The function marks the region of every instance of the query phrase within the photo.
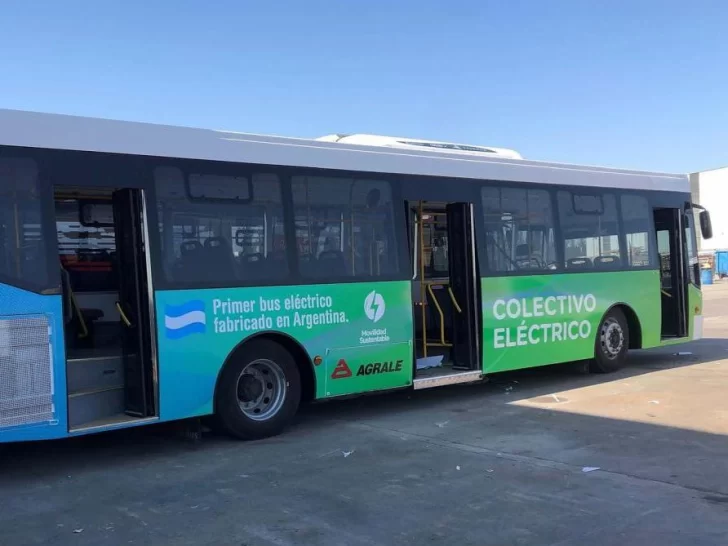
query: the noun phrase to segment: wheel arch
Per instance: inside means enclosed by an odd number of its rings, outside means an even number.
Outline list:
[[[307,402],[315,399],[316,387],[316,378],[312,360],[305,348],[291,336],[283,332],[268,330],[254,333],[240,340],[230,351],[218,372],[215,382],[213,401],[213,411],[217,411],[218,390],[220,386],[220,379],[223,372],[230,362],[233,361],[244,353],[245,346],[254,340],[265,339],[278,343],[292,355],[301,375],[302,389],[301,398],[302,402]]]
[[[619,309],[624,315],[627,322],[629,337],[629,349],[641,349],[643,341],[642,336],[642,328],[641,323],[637,314],[631,306],[624,302],[616,302],[609,307],[604,313],[600,321],[600,324],[609,313],[615,309]]]

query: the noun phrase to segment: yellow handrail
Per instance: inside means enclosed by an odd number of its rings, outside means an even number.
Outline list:
[[[430,343],[429,346],[441,346],[448,347],[453,346],[445,340],[444,314],[440,305],[432,289],[432,283],[426,283],[427,289],[437,310],[440,317],[440,344],[434,344]]]
[[[457,301],[452,290],[451,286],[448,285],[448,292],[451,298],[452,302],[458,313],[462,313],[462,310]]]
[[[71,285],[70,278],[65,268],[61,264],[62,278],[62,283],[69,295],[71,306],[71,316],[73,317],[74,311],[78,318],[81,329],[81,332],[78,336],[79,339],[84,339],[89,335],[89,331],[82,313],[80,306],[79,306],[74,292]]]
[[[426,303],[425,280],[424,249],[424,233],[423,212],[423,201],[419,201],[417,222],[419,223],[419,241],[420,251],[419,255],[420,263],[419,262],[420,270],[420,301],[421,311],[422,333],[423,357],[427,358],[427,335],[426,318],[427,316],[425,307]]]
[[[124,323],[127,327],[131,327],[133,325],[132,324],[124,312],[119,302],[116,302],[116,307],[120,315],[120,317]]]

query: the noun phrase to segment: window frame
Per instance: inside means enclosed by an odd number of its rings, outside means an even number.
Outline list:
[[[406,216],[402,207],[397,204],[402,202],[401,183],[401,178],[395,175],[354,171],[348,171],[306,168],[285,167],[289,174],[287,181],[287,187],[290,199],[290,215],[286,224],[290,226],[293,238],[290,243],[295,259],[295,270],[296,284],[305,285],[330,284],[346,284],[384,282],[411,280],[411,270],[408,237],[408,226]],[[292,181],[294,177],[340,178],[385,183],[389,185],[392,204],[391,212],[392,218],[392,242],[396,252],[396,267],[394,273],[378,276],[350,276],[314,277],[301,275],[295,236],[295,206],[293,202],[292,187]]]
[[[555,193],[552,185],[547,185],[527,183],[516,183],[505,181],[491,181],[478,185],[477,200],[475,204],[475,213],[479,218],[476,222],[476,237],[478,241],[479,268],[481,276],[490,278],[543,275],[553,275],[564,271],[563,262],[563,245],[558,244],[561,239],[561,232],[555,200]],[[494,271],[489,268],[485,220],[485,210],[483,202],[483,192],[484,188],[495,188],[499,190],[508,189],[522,190],[526,192],[526,202],[528,202],[528,191],[540,191],[545,192],[549,200],[551,220],[551,226],[554,236],[554,251],[557,269],[544,269],[501,271]]]
[[[291,285],[293,265],[286,222],[288,214],[285,186],[286,180],[277,167],[257,164],[222,162],[181,158],[149,158],[147,162],[146,169],[152,191],[148,192],[147,212],[152,249],[153,249],[152,269],[155,289],[168,290],[197,289],[208,289]],[[261,174],[276,174],[278,181],[286,246],[287,274],[279,278],[261,281],[241,279],[226,281],[178,281],[168,277],[165,271],[163,235],[160,229],[160,223],[166,229],[159,212],[161,202],[156,175],[156,169],[165,167],[179,169],[183,177],[182,185],[185,198],[192,207],[202,204],[232,207],[236,204],[244,206],[256,205],[253,187],[253,176]],[[193,197],[189,190],[189,174],[201,174],[236,177],[246,177],[250,197],[243,200]]]
[[[303,286],[310,285],[372,283],[411,280],[406,223],[403,209],[397,205],[402,201],[401,186],[402,176],[379,173],[282,166],[253,163],[233,163],[191,159],[154,157],[145,159],[146,166],[145,171],[149,179],[148,202],[148,219],[150,227],[150,244],[153,252],[152,267],[155,290],[209,289],[278,286]],[[159,215],[160,202],[155,174],[157,167],[175,167],[180,169],[185,177],[185,189],[187,189],[187,176],[191,170],[206,174],[223,174],[247,177],[251,186],[253,174],[276,174],[279,181],[288,267],[288,274],[279,278],[255,281],[240,280],[228,282],[210,281],[175,281],[167,278],[163,267],[162,250],[162,234],[158,227],[161,222]],[[294,176],[357,179],[389,183],[392,203],[393,241],[396,251],[396,271],[392,274],[373,277],[354,276],[310,277],[301,275],[296,244],[295,212],[291,181]],[[200,202],[187,194],[186,198],[192,203]],[[225,204],[232,204],[232,200],[221,200]],[[250,192],[254,203],[254,192]],[[214,199],[209,202],[220,202]]]
[[[624,249],[623,253],[625,257],[624,263],[627,264],[623,270],[629,271],[650,270],[659,269],[659,260],[656,258],[657,254],[657,244],[654,220],[654,206],[648,192],[630,190],[628,191],[622,191],[618,193],[617,205],[619,213],[620,229],[620,236],[625,240],[620,242],[620,247]],[[626,232],[622,206],[622,199],[626,196],[635,196],[644,198],[647,203],[648,211],[647,219],[648,223],[648,229],[647,233],[649,244],[648,252],[649,264],[641,266],[635,266],[628,263],[628,259],[627,230]]]
[[[678,207],[677,201],[684,203],[684,195],[678,192],[636,190],[597,186],[578,186],[558,184],[543,184],[489,179],[473,181],[478,189],[478,197],[474,204],[475,214],[480,217],[475,222],[479,268],[481,278],[515,277],[563,274],[575,274],[659,270],[654,222],[654,209],[657,204],[672,203],[668,206]],[[482,201],[482,189],[485,186],[504,188],[541,189],[549,194],[554,222],[554,230],[556,257],[559,265],[555,270],[504,271],[494,272],[489,270],[486,244],[485,213]],[[573,193],[602,195],[609,193],[614,195],[616,204],[621,265],[613,268],[569,269],[565,267],[565,241],[558,198],[558,191],[566,191],[573,197]],[[627,249],[621,201],[624,195],[635,195],[646,199],[648,207],[648,236],[650,241],[649,254],[649,264],[645,266],[631,266],[627,264],[626,255]]]
[[[621,192],[615,188],[580,187],[572,186],[559,188],[555,192],[558,215],[558,222],[562,230],[562,236],[560,240],[563,246],[563,270],[578,273],[592,272],[596,273],[601,272],[632,271],[632,267],[626,265],[626,258],[625,237],[621,207]],[[617,234],[605,236],[601,235],[588,237],[592,238],[611,237],[616,235],[619,247],[620,267],[593,267],[589,269],[579,270],[566,268],[566,240],[563,236],[563,229],[561,211],[558,196],[559,192],[568,192],[573,214],[577,216],[603,216],[606,210],[604,197],[610,193],[614,199],[615,212],[617,224]],[[574,209],[576,195],[581,196],[598,196],[601,207],[601,212],[597,213],[579,212]]]
[[[46,278],[44,283],[39,283],[14,276],[10,276],[0,272],[0,283],[19,289],[42,295],[61,295],[60,264],[56,269],[50,266],[58,261],[58,257],[55,227],[55,211],[53,193],[53,187],[47,175],[53,169],[48,169],[44,151],[25,147],[0,146],[0,159],[8,159],[15,158],[33,160],[37,169],[37,173],[40,219],[40,230],[43,241],[43,252]]]

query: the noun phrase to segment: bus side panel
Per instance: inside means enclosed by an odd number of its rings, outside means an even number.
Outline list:
[[[698,340],[703,338],[703,297],[701,289],[691,283],[688,288],[688,316],[689,338],[692,340]]]
[[[490,373],[593,358],[597,330],[604,313],[615,304],[624,303],[633,309],[641,325],[644,345],[648,346],[660,343],[660,307],[659,272],[654,270],[623,272],[600,272],[490,278],[482,278],[484,339],[483,368],[486,373]]]
[[[167,291],[156,292],[159,355],[160,416],[164,421],[208,414],[213,411],[213,394],[219,371],[232,350],[248,337],[263,332],[281,332],[301,343],[311,358],[319,355],[323,362],[314,368],[317,399],[335,396],[404,387],[412,384],[413,362],[412,345],[413,325],[410,281],[393,282]]]
[[[39,294],[0,284],[0,442],[9,442],[53,439],[67,436],[67,415],[65,361],[61,296]]]

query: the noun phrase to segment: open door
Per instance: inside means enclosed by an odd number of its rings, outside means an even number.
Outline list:
[[[449,261],[450,285],[454,297],[454,301],[458,307],[457,319],[452,322],[452,354],[455,369],[480,369],[481,363],[479,352],[480,326],[479,293],[473,220],[473,206],[469,203],[453,203],[446,206],[447,216],[448,238],[450,242],[448,257]]]
[[[152,376],[151,347],[151,329],[149,313],[149,281],[147,273],[146,241],[144,239],[144,227],[142,190],[134,189],[124,189],[113,192],[114,225],[116,236],[117,263],[119,274],[119,299],[116,305],[121,317],[123,337],[123,356],[125,384],[125,414],[137,417],[147,417],[155,414]]]
[[[685,262],[686,248],[683,210],[676,208],[655,208],[654,213],[655,228],[660,266],[662,317],[661,338],[679,338],[688,336],[687,311],[687,266]]]

